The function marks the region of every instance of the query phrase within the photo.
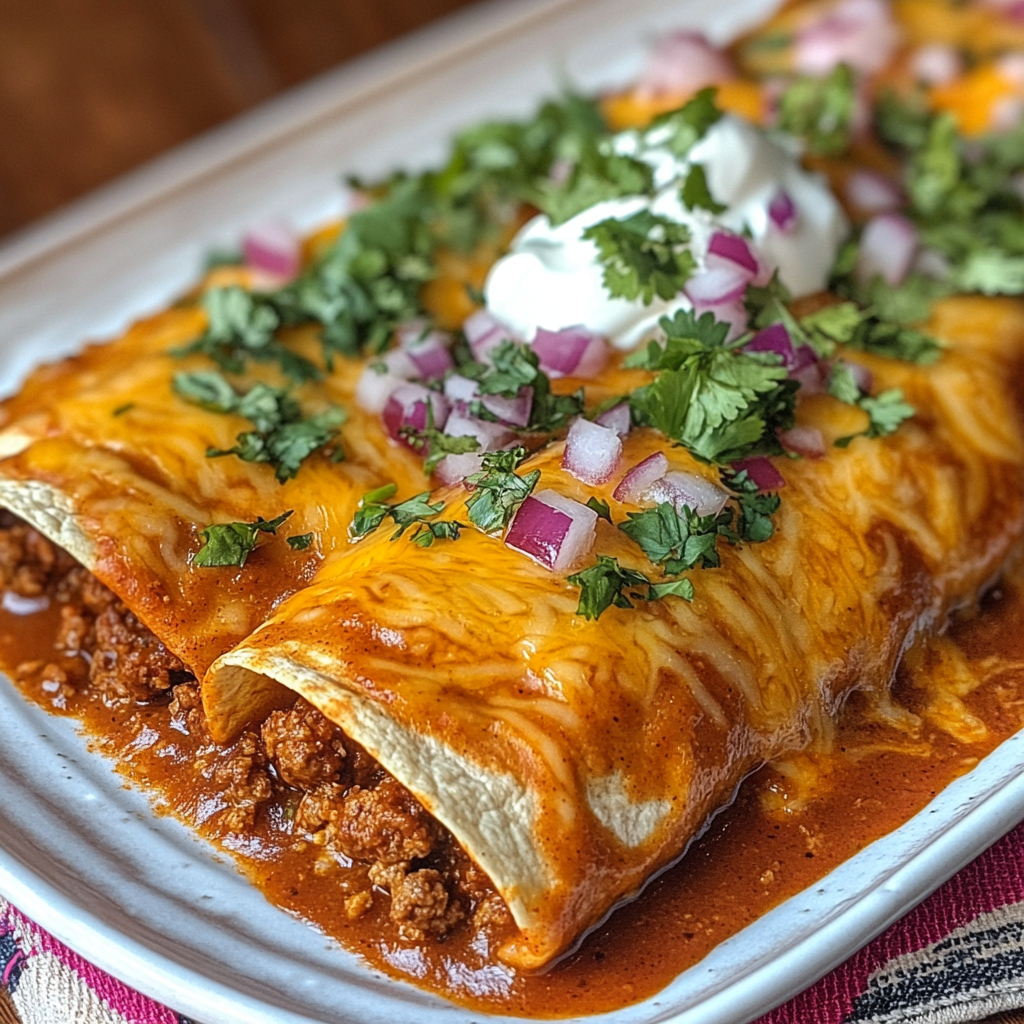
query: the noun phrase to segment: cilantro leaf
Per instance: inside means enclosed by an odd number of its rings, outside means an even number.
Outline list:
[[[676,575],[694,568],[714,568],[721,565],[716,545],[720,526],[732,521],[732,512],[724,510],[717,515],[701,517],[686,506],[680,514],[671,503],[665,502],[638,513],[628,513],[628,520],[620,525],[620,529],[639,545],[652,562],[662,565],[667,575]]]
[[[845,448],[857,437],[877,438],[890,435],[896,431],[903,422],[914,416],[916,409],[904,401],[904,395],[901,389],[891,389],[874,396],[863,396],[855,403],[869,415],[869,426],[863,432],[838,439],[835,443],[836,447]]]
[[[852,405],[858,405],[863,396],[859,386],[850,366],[840,359],[831,367],[827,385],[827,393],[842,402]]]
[[[212,525],[200,531],[204,543],[192,558],[192,564],[201,567],[211,567],[244,566],[250,553],[255,549],[259,533],[275,534],[278,528],[294,513],[292,509],[270,520],[259,517],[252,523],[236,522]]]
[[[716,104],[716,88],[708,87],[701,90],[680,108],[659,115],[644,134],[644,141],[648,146],[666,148],[677,157],[684,158],[697,142],[703,139],[710,127],[719,121],[723,114]]]
[[[660,323],[667,338],[660,354],[649,345],[645,357],[647,365],[662,368],[654,382],[631,395],[631,406],[637,421],[651,425],[704,461],[726,464],[754,454],[778,452],[777,431],[791,428],[798,382],[790,380],[780,358],[772,353],[748,352],[736,343],[726,344],[727,325],[715,325],[713,316],[706,312],[698,321],[691,312],[679,312],[672,318],[663,318]]]
[[[649,194],[653,193],[653,172],[648,165],[632,157],[615,152],[610,139],[605,139],[573,164],[564,182],[547,182],[538,187],[537,204],[554,225],[561,224],[596,204],[625,196]]]
[[[677,596],[689,602],[693,601],[695,594],[694,586],[690,578],[682,577],[681,578],[651,584],[646,600],[660,600],[667,596]]]
[[[313,539],[313,532],[304,534],[291,536],[287,538],[287,542],[293,550],[305,550],[309,548]]]
[[[539,374],[539,359],[529,347],[511,340],[504,340],[489,353],[487,363],[474,363],[462,368],[465,374],[476,380],[479,394],[515,398],[522,388],[533,384]]]
[[[633,608],[629,597],[646,599],[651,582],[641,573],[620,566],[617,559],[598,554],[596,564],[568,577],[569,584],[579,587],[581,592],[576,613],[587,619],[595,620],[612,605],[622,608]],[[625,591],[641,587],[646,589],[640,594],[627,595]]]
[[[731,490],[738,509],[738,518],[734,526],[720,531],[730,543],[764,543],[773,536],[775,527],[771,517],[781,508],[781,500],[778,494],[761,492],[757,484],[749,478],[749,472],[744,469],[738,473],[732,472],[723,473],[722,480],[725,486]]]
[[[716,214],[724,212],[728,207],[716,201],[711,195],[703,166],[695,163],[691,167],[681,188],[681,198],[684,206],[690,209],[701,208]]]
[[[796,79],[786,88],[779,100],[777,125],[779,129],[789,132],[804,140],[809,154],[821,156],[842,154],[849,146],[851,126],[856,104],[855,96],[856,80],[851,68],[844,64],[838,66],[826,77],[803,76]]]
[[[275,468],[278,481],[283,482],[295,476],[306,457],[335,439],[338,427],[346,420],[345,410],[333,406],[305,419],[299,404],[289,391],[259,382],[240,395],[217,371],[198,371],[191,373],[177,373],[171,385],[179,396],[213,412],[239,415],[250,420],[256,429],[236,435],[237,444],[229,449],[209,448],[207,457],[236,455],[244,461],[269,463]]]
[[[612,522],[609,503],[600,499],[595,496],[591,496],[586,503],[586,506],[596,513],[598,517],[606,521],[611,524]]]
[[[437,521],[437,517],[445,510],[445,503],[441,501],[430,503],[430,491],[422,492],[400,503],[391,504],[386,501],[398,490],[395,484],[387,484],[363,495],[348,531],[350,541],[358,541],[378,528],[389,516],[399,528],[389,538],[395,542],[411,527],[415,527],[410,536],[411,541],[421,547],[430,547],[436,539],[457,540],[464,525],[455,521]]]
[[[514,471],[527,456],[526,448],[520,447],[484,454],[482,471],[468,476],[466,483],[475,489],[466,502],[471,523],[484,533],[492,533],[504,529],[508,525],[518,508],[535,487],[540,477],[539,469],[522,476]]]
[[[635,300],[640,297],[644,304],[649,304],[657,297],[669,299],[678,294],[696,269],[696,261],[688,246],[692,236],[686,226],[645,209],[622,219],[609,218],[584,230],[583,237],[596,244],[603,267],[603,283],[611,296]]]

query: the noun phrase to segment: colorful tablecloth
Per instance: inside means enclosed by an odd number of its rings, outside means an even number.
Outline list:
[[[758,1024],[970,1024],[997,1013],[1024,1008],[1024,828],[1021,824],[921,904],[832,973],[794,999],[762,1018]],[[25,918],[18,910],[0,898],[0,1024],[192,1024],[185,1017],[137,993],[96,968]]]

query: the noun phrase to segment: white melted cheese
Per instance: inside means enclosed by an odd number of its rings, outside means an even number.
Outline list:
[[[582,236],[587,228],[608,218],[624,219],[644,208],[690,227],[693,252],[702,266],[713,231],[719,228],[748,236],[764,265],[778,269],[782,281],[797,298],[823,289],[849,224],[823,177],[803,170],[792,152],[748,122],[725,114],[681,161],[659,143],[659,131],[625,132],[615,138],[616,151],[642,159],[654,169],[656,196],[628,196],[594,205],[557,227],[543,214],[527,223],[514,240],[509,254],[494,264],[485,286],[486,308],[523,340],[531,341],[539,327],[551,330],[581,325],[610,339],[618,348],[630,348],[655,333],[660,317],[692,306],[684,295],[649,303],[610,297],[604,286],[596,245]],[[727,209],[719,215],[682,206],[679,188],[692,164],[702,165],[712,197]],[[771,202],[783,190],[793,200],[797,213],[795,225],[787,233],[772,224],[768,213]]]

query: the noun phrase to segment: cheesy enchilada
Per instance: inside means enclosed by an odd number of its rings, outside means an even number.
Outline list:
[[[952,397],[971,392],[965,384],[978,372],[983,390],[994,377],[997,383],[996,394],[1001,395],[1000,402],[995,403],[993,420],[1001,424],[998,430],[992,430],[996,423],[971,423],[970,441],[965,444],[964,452],[978,450],[982,454],[979,465],[989,467],[1001,467],[992,471],[1000,481],[1012,466],[1012,438],[993,439],[1014,422],[1012,409],[1007,417],[1000,404],[1011,407],[1014,399],[1001,391],[1002,381],[1000,379],[1009,375],[1005,371],[1013,357],[988,353],[980,362],[990,358],[1004,370],[988,368],[984,372],[979,368],[964,372],[955,341],[956,330],[947,330],[945,326],[930,326],[927,331],[917,333],[930,337],[935,336],[952,346],[936,363],[923,367],[912,364],[912,361],[864,355],[863,346],[826,351],[821,338],[814,336],[822,349],[812,362],[822,387],[839,390],[846,384],[849,398],[844,402],[838,395],[811,394],[811,388],[799,381],[799,387],[782,386],[790,377],[790,370],[799,373],[801,368],[786,366],[786,374],[763,373],[763,370],[780,364],[772,356],[778,356],[783,365],[788,355],[768,347],[766,358],[750,360],[760,364],[758,383],[771,382],[758,394],[768,394],[779,400],[774,415],[756,441],[763,445],[761,452],[700,448],[701,436],[677,425],[667,432],[657,424],[669,422],[652,418],[660,414],[640,392],[657,381],[678,380],[669,375],[676,374],[683,368],[650,364],[633,368],[628,374],[618,368],[618,358],[609,346],[604,361],[612,364],[612,369],[559,378],[559,371],[545,356],[538,365],[523,369],[520,361],[517,372],[528,377],[529,384],[522,380],[511,394],[486,392],[481,386],[487,374],[473,368],[473,364],[483,366],[487,360],[463,359],[462,338],[448,339],[447,348],[459,373],[445,374],[444,379],[433,378],[434,383],[424,374],[410,380],[408,369],[382,359],[383,373],[374,354],[367,357],[367,362],[374,366],[358,365],[358,373],[352,371],[348,390],[340,398],[350,417],[362,418],[360,434],[377,437],[385,458],[355,486],[346,484],[345,496],[330,501],[326,515],[311,520],[304,495],[298,492],[304,480],[312,481],[317,476],[317,487],[324,487],[323,494],[333,494],[330,488],[336,485],[335,473],[342,477],[350,470],[344,463],[330,462],[334,453],[330,443],[325,442],[320,446],[314,447],[312,454],[298,466],[298,473],[288,482],[278,483],[277,470],[281,467],[264,464],[258,460],[246,460],[241,453],[253,454],[246,445],[256,441],[242,441],[243,434],[262,434],[261,443],[268,443],[271,431],[258,426],[255,420],[236,411],[253,389],[253,382],[262,379],[259,366],[248,377],[234,375],[223,365],[207,361],[212,349],[197,350],[173,361],[169,358],[161,371],[166,401],[173,404],[161,408],[173,408],[177,416],[195,415],[203,421],[205,433],[196,444],[189,446],[186,491],[193,489],[191,481],[213,475],[214,480],[201,501],[187,508],[187,515],[180,515],[184,544],[180,544],[175,553],[173,545],[168,545],[168,550],[177,555],[179,569],[183,561],[198,582],[196,595],[205,588],[221,588],[230,575],[241,605],[253,605],[250,619],[238,616],[234,634],[228,629],[216,634],[200,657],[190,654],[186,647],[176,647],[173,634],[164,635],[165,626],[141,605],[137,606],[142,619],[175,650],[179,650],[195,673],[200,674],[212,657],[249,633],[266,617],[273,614],[273,606],[292,591],[305,587],[319,565],[314,557],[321,545],[323,550],[336,552],[337,556],[329,555],[329,565],[322,579],[331,579],[337,573],[340,579],[348,571],[345,567],[363,564],[362,547],[348,548],[347,531],[354,513],[381,510],[385,524],[380,527],[381,537],[364,542],[368,551],[384,550],[374,557],[388,561],[394,560],[401,575],[410,559],[425,559],[425,565],[445,566],[445,572],[452,572],[451,565],[472,565],[487,563],[487,557],[477,556],[485,543],[496,544],[511,570],[499,581],[502,587],[519,578],[520,566],[535,574],[545,585],[556,588],[563,596],[564,611],[573,620],[582,622],[580,627],[593,629],[600,638],[608,628],[608,623],[624,618],[628,623],[642,622],[648,624],[664,617],[690,616],[720,588],[726,586],[734,565],[771,558],[773,549],[793,540],[793,534],[783,528],[792,521],[792,517],[800,513],[804,498],[790,479],[802,479],[803,474],[818,469],[822,481],[832,481],[831,471],[825,467],[834,465],[834,459],[851,460],[863,471],[863,460],[879,459],[878,451],[900,451],[923,432],[929,436],[946,414],[954,421],[960,414]],[[781,498],[781,510],[770,514],[774,536],[757,539],[751,536],[740,537],[739,543],[732,541],[724,531],[716,534],[715,555],[722,563],[720,569],[707,564],[700,567],[692,564],[685,569],[672,571],[668,565],[669,558],[658,558],[648,552],[649,538],[646,546],[618,527],[629,521],[628,514],[639,515],[656,509],[671,529],[682,529],[674,525],[672,514],[685,521],[685,515],[675,506],[670,484],[679,484],[680,476],[685,476],[689,485],[695,480],[702,480],[712,488],[710,501],[713,503],[725,496],[725,508],[739,516],[749,505],[740,501],[721,480],[718,469],[708,469],[705,463],[691,461],[684,449],[705,457],[711,452],[712,460],[724,463],[724,468],[766,456],[786,485],[780,488],[776,481],[765,489],[765,498],[777,492]],[[519,477],[529,477],[534,467],[542,469],[542,477],[530,493],[530,501],[509,510],[515,516],[502,525],[511,531],[500,538],[479,532],[466,498],[475,492],[458,487],[457,480],[473,476],[484,468],[483,449],[493,443],[499,449],[516,441],[525,442],[528,448],[541,447],[533,459],[538,461],[524,461],[514,469]],[[520,532],[526,528],[518,518],[521,508],[537,512],[534,502],[559,511],[551,492],[576,503],[568,507],[575,517],[574,522],[581,522],[580,513],[575,506],[590,507],[595,517],[602,516],[605,507],[613,523],[609,524],[603,518],[595,519],[594,534],[596,541],[578,550],[576,562],[563,555],[558,544],[552,544],[548,536],[524,540],[510,536],[518,521]],[[1002,554],[1010,542],[1002,536],[1000,523],[984,519],[983,526],[994,530],[992,535],[1003,537],[984,551],[988,572],[978,571],[973,580],[964,581],[964,590],[946,589],[946,583],[940,581],[948,568],[942,559],[943,543],[951,542],[952,561],[960,556],[961,548],[950,541],[951,534],[930,547],[939,568],[934,571],[938,591],[943,595],[934,609],[932,623],[941,621],[948,604],[970,601],[980,589],[983,579],[993,576],[1002,564]],[[574,426],[574,418],[582,407],[575,397],[581,386],[584,389],[583,403],[599,427],[619,435],[619,427],[626,426],[619,438],[621,450],[616,450],[608,435],[590,433],[607,444],[601,455],[607,461],[596,467],[587,457],[582,462],[569,458],[566,468],[547,472],[548,461],[560,462],[565,459],[561,439],[567,431],[576,430],[577,435],[585,433],[585,428]],[[609,564],[600,561],[602,557],[615,559],[617,576],[606,574],[602,579],[611,583],[612,589],[619,586],[617,593],[613,593],[611,603],[600,609],[598,622],[588,619],[581,601],[586,588],[568,581],[568,577],[580,575]],[[654,454],[661,454],[666,460],[663,474],[649,481],[650,486],[641,490],[670,498],[667,503],[674,507],[662,514],[663,500],[642,496],[640,501],[615,499],[624,475]],[[292,384],[277,376],[266,376],[275,388],[289,388],[292,395],[299,396],[300,420],[282,412],[283,403],[278,402],[276,416],[291,423],[304,422],[327,411],[328,406],[339,404],[331,400],[325,401],[321,383]],[[261,757],[269,757],[269,788],[274,789],[278,785],[294,787],[301,775],[282,766],[280,743],[271,738],[275,730],[260,730],[253,750],[254,763],[259,761]],[[442,471],[454,465],[462,469],[462,475],[454,475],[453,491],[439,491],[421,499],[412,510],[404,504],[428,489],[426,477],[419,468],[422,457],[440,454],[449,459]],[[727,788],[724,782],[722,794],[702,808],[699,801],[693,803],[694,820],[673,837],[660,852],[653,856],[646,850],[644,856],[647,857],[648,869],[637,868],[637,877],[643,877],[645,871],[669,857],[669,846],[680,848],[698,824],[697,819],[721,803]],[[12,476],[24,484],[25,479],[29,479],[31,474],[43,466],[46,472],[53,472],[53,467],[73,466],[75,460],[59,456],[61,444],[52,445],[56,456],[49,463],[43,456],[34,466],[31,461],[34,458],[30,448],[12,458]],[[523,401],[525,388],[533,389],[530,397],[536,407],[546,402],[546,413],[557,404],[551,398],[564,398],[577,403],[574,407],[568,401],[561,408],[568,411],[560,423],[546,430],[537,430],[538,420],[514,403]],[[239,527],[233,532],[242,538],[242,548],[248,549],[243,565],[226,561],[231,552],[202,556],[203,551],[210,552],[215,538],[224,537],[213,530],[208,537],[211,526]],[[1012,303],[998,314],[987,304],[976,309],[962,305],[957,313],[955,304],[947,319],[963,326],[964,320],[982,315],[1006,327],[1006,338],[1013,334]],[[241,501],[233,505],[226,501],[223,504],[207,501],[207,494],[218,494],[218,488],[226,488],[226,494],[234,491],[250,474],[257,485],[253,490],[261,496],[259,502]],[[385,399],[384,409],[373,410],[369,406],[379,400],[364,393],[360,400],[358,382],[363,382],[365,370],[395,386]],[[369,734],[361,735],[347,719],[347,735],[338,739],[328,731],[320,741],[327,768],[334,762],[328,750],[335,749],[334,745],[362,739],[364,746],[372,746]],[[872,406],[867,400],[879,400],[885,394],[891,395],[899,388],[903,408],[897,411],[900,422],[882,422],[880,406]],[[530,325],[512,324],[511,337],[499,339],[499,342],[508,341],[513,347],[524,344],[538,353],[537,336],[529,337]],[[320,361],[320,340],[297,341],[286,333],[294,327],[285,326],[286,343],[297,351],[306,353],[310,363]],[[436,800],[410,776],[398,773],[399,781],[408,782],[443,822],[446,814],[441,800]],[[129,422],[133,409],[114,414],[130,403],[111,393],[104,401],[109,402],[109,415],[116,427]],[[443,395],[449,407],[449,418],[453,411],[462,417],[462,429],[472,430],[473,433],[448,432],[446,423],[441,423],[443,407],[431,395]],[[599,420],[614,411],[618,406],[600,407],[607,400],[629,396],[630,423],[623,425],[621,419]],[[727,351],[730,359],[747,357],[737,355],[739,352],[758,352],[752,338],[746,338],[742,333],[725,343],[728,346],[732,342],[740,343]],[[128,585],[110,573],[107,579],[134,613],[136,597]],[[863,314],[860,325],[874,332],[883,318],[869,322],[862,302],[856,295],[841,294],[844,303],[855,303],[859,316]],[[641,452],[643,438],[648,437],[648,431],[660,430],[668,440],[682,443],[682,449],[674,449],[664,439],[660,448],[656,445]],[[410,849],[418,851],[406,870],[405,879],[425,869],[426,847],[414,844]],[[465,450],[444,451],[440,446],[452,443],[436,436],[431,429],[449,438],[470,437],[477,442],[477,449],[471,449],[468,445],[453,445]],[[391,411],[391,424],[387,414],[377,419],[377,412],[385,413],[389,400],[400,387],[417,388],[418,386],[430,393],[425,397],[421,391],[406,391],[396,401],[399,408]],[[948,508],[948,494],[959,494],[959,485],[940,474],[943,486],[936,492],[946,495],[946,502],[936,502],[935,508]],[[757,242],[753,227],[749,222],[738,225],[723,225],[726,237],[742,238],[748,230]],[[209,682],[207,693],[212,714],[211,723],[218,729],[216,676]],[[391,543],[383,533],[396,531],[402,516],[413,515],[401,542]],[[720,203],[723,198],[712,173],[707,173],[704,181],[712,202]],[[189,336],[175,336],[167,347],[184,348],[203,329],[199,322]],[[288,704],[292,698],[278,690],[266,687],[273,700],[263,710],[270,711],[271,707]],[[243,680],[245,687],[237,697],[242,703],[252,701],[258,692],[251,680]],[[748,326],[752,335],[785,324],[784,318]],[[858,438],[849,442],[847,447],[833,451],[833,442],[847,439],[873,430],[887,436]],[[111,519],[95,532],[107,541],[118,540]],[[464,385],[460,381],[454,387],[466,387],[465,397],[447,393],[452,377],[462,377],[471,383]],[[918,380],[929,380],[931,374],[948,383],[937,390],[917,385]],[[796,309],[795,315],[800,327],[805,318],[813,318],[818,311],[811,306]],[[549,329],[551,334],[569,329],[570,323],[537,323],[535,327]],[[266,306],[276,315],[288,314],[285,300],[275,300]],[[543,547],[555,548],[554,557],[548,558],[555,570],[536,568],[546,558]],[[702,245],[693,244],[699,271],[711,247],[702,251]],[[337,667],[324,673],[327,676],[335,678],[335,684],[344,683],[346,673]],[[178,616],[174,628],[183,633],[190,633],[187,616]],[[357,500],[365,491],[377,492],[376,500],[365,501],[362,509],[356,507]],[[462,842],[479,861],[486,862],[487,853],[474,850],[472,842]],[[792,454],[801,454],[798,447],[803,449],[803,462],[790,464],[782,449]],[[189,375],[188,382],[174,392],[172,381],[177,375]],[[175,714],[198,709],[185,707],[185,693],[177,701]],[[763,461],[750,464],[747,479],[764,469]],[[398,890],[413,887],[401,879],[392,884],[392,899]],[[832,372],[839,365],[852,377],[857,390],[850,391],[844,371]],[[919,610],[906,612],[910,618],[925,621],[930,617]],[[387,890],[391,884],[378,872],[377,890]],[[372,752],[388,767],[388,752],[375,748]],[[380,495],[380,490],[390,483],[398,485],[395,494]],[[725,774],[743,771],[742,762],[738,757]],[[467,325],[465,341],[474,357],[472,331]],[[609,460],[613,467],[612,477],[592,482],[601,477]],[[642,211],[621,209],[626,217],[604,217],[622,221]],[[123,573],[124,580],[139,576],[137,568],[129,567]],[[672,258],[679,257],[688,246],[673,244]],[[779,749],[767,746],[749,764]],[[632,885],[611,886],[609,891],[613,889],[620,895],[629,891]],[[429,333],[419,328],[415,342],[426,342]],[[442,529],[443,523],[463,523],[460,536],[456,528]],[[943,408],[941,415],[932,412],[933,403],[941,406],[948,401],[950,409]],[[961,371],[959,376],[953,376],[953,387],[942,374]],[[825,458],[815,456],[817,444],[824,444]],[[590,331],[615,341],[612,331]],[[693,603],[689,604],[685,582],[693,587]],[[897,472],[893,479],[902,479],[898,462],[888,466]],[[972,487],[971,493],[979,502],[986,488],[975,491]],[[987,534],[983,530],[973,540],[982,545]],[[228,396],[221,383],[226,380],[235,394]],[[779,450],[772,449],[773,440],[786,435],[785,441],[779,441]],[[115,486],[122,486],[114,477],[101,478],[104,487],[114,478]],[[445,510],[438,515],[432,510],[438,503],[444,504]],[[654,216],[662,216],[662,208],[647,208]],[[331,373],[346,374],[344,369],[328,371],[327,380],[333,380]],[[410,467],[408,477],[392,467]],[[53,441],[53,425],[47,425],[48,441]],[[263,636],[259,632],[252,642],[257,649]],[[633,610],[623,607],[616,598],[636,606]],[[309,594],[315,594],[322,580],[315,581]],[[370,561],[375,573],[381,572],[380,563]],[[127,491],[145,490],[130,482]],[[277,534],[261,528],[260,523],[280,531]],[[885,638],[899,648],[898,636]],[[895,659],[879,654],[887,666]],[[177,611],[191,607],[185,598]],[[491,433],[506,435],[499,444]],[[690,562],[674,553],[674,562]],[[954,446],[959,449],[963,440],[958,434]],[[152,472],[148,468],[141,474],[147,481]],[[913,501],[909,492],[900,492],[908,502]],[[673,231],[665,224],[655,225],[666,232]],[[154,590],[157,600],[165,604],[162,594]],[[291,519],[280,519],[294,507]],[[937,479],[929,479],[928,487],[936,487]],[[600,601],[587,606],[597,612]],[[339,785],[338,781],[343,777],[337,774],[331,785]],[[419,543],[412,545],[407,541],[413,535]],[[159,569],[160,557],[150,559]],[[526,417],[526,423],[515,423],[514,419]],[[457,403],[464,402],[467,409],[457,409]],[[697,236],[692,225],[686,225],[693,236]],[[201,320],[202,312],[191,310],[193,316],[198,316]],[[209,385],[208,391],[200,390],[204,381]],[[554,448],[543,448],[553,438]],[[315,734],[321,727],[319,724],[310,727]],[[244,815],[239,818],[240,828],[245,826]],[[263,572],[265,562],[275,566]],[[142,403],[136,402],[136,408],[143,414]],[[481,424],[498,424],[500,428],[481,426]],[[339,662],[345,661],[343,654],[335,655]],[[988,340],[999,335],[985,332]],[[926,538],[931,529],[918,532]],[[419,542],[427,541],[430,547],[420,547]],[[715,322],[726,321],[716,313]],[[245,643],[239,650],[244,652],[250,649]],[[130,436],[130,427],[124,427],[124,434]],[[582,344],[591,345],[591,339],[583,339]],[[746,401],[744,408],[748,410],[753,403]],[[648,417],[648,426],[643,427],[643,418]],[[350,466],[359,466],[350,456]],[[879,671],[879,677],[887,677],[886,671]],[[287,500],[277,503],[277,498],[286,496]],[[308,824],[307,817],[302,817],[303,827]],[[171,622],[172,616],[168,614],[163,621]],[[344,794],[335,794],[339,799],[347,799]],[[103,579],[104,569],[99,569],[98,575]],[[550,949],[558,948],[558,942],[551,944]],[[640,603],[656,596],[656,601]],[[340,428],[343,438],[347,425]],[[71,488],[79,486],[77,481],[72,481]],[[173,565],[172,559],[164,559],[168,565]],[[274,619],[275,627],[280,625],[280,619]],[[415,724],[410,731],[421,731]],[[429,423],[428,416],[434,417],[434,424]],[[138,552],[132,552],[132,557],[140,558]],[[45,454],[45,445],[37,450]],[[321,700],[325,709],[329,700]],[[767,287],[766,284],[755,284],[755,287]],[[1013,520],[1012,510],[1006,519]],[[295,545],[286,542],[294,537]],[[698,189],[696,179],[691,188]],[[232,731],[225,726],[224,735]],[[344,685],[339,685],[339,691],[346,690]],[[310,828],[310,834],[317,833],[315,828]],[[208,450],[214,450],[214,455],[208,456]],[[130,440],[117,443],[130,445]],[[298,786],[299,791],[312,791]],[[116,433],[103,426],[107,433]],[[708,621],[701,625],[711,628]],[[25,493],[20,487],[15,493]],[[701,531],[691,531],[692,537]],[[336,365],[345,366],[339,359]],[[144,498],[149,504],[151,495]],[[907,637],[914,631],[908,628]],[[941,319],[942,309],[936,315]],[[786,418],[792,413],[792,422]],[[291,612],[282,612],[287,618]],[[850,340],[863,341],[863,337]],[[199,375],[216,374],[216,377]],[[585,926],[578,923],[573,928]],[[795,350],[804,346],[794,345]],[[588,915],[581,915],[582,922]],[[713,706],[710,702],[704,710]],[[591,422],[591,421],[575,421],[575,422]]]

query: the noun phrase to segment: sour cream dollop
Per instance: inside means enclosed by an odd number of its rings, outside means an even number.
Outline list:
[[[624,219],[644,209],[688,226],[692,237],[691,250],[702,268],[712,234],[719,229],[749,236],[759,260],[770,270],[778,267],[781,280],[797,298],[823,289],[849,224],[823,177],[803,170],[792,151],[749,123],[728,114],[715,123],[682,161],[658,144],[657,131],[624,133],[616,137],[615,149],[647,162],[654,170],[656,196],[630,196],[596,204],[557,227],[543,214],[526,224],[511,244],[511,252],[493,266],[484,288],[488,311],[524,341],[531,341],[539,328],[554,330],[580,325],[609,339],[618,348],[630,348],[655,334],[660,317],[692,306],[683,293],[667,300],[656,298],[651,304],[612,297],[604,286],[596,244],[582,237],[587,228],[609,218]],[[702,165],[712,197],[727,209],[719,214],[684,207],[679,194],[681,184],[693,163]],[[791,199],[796,211],[794,223],[784,231],[772,222],[768,209],[783,191]]]

